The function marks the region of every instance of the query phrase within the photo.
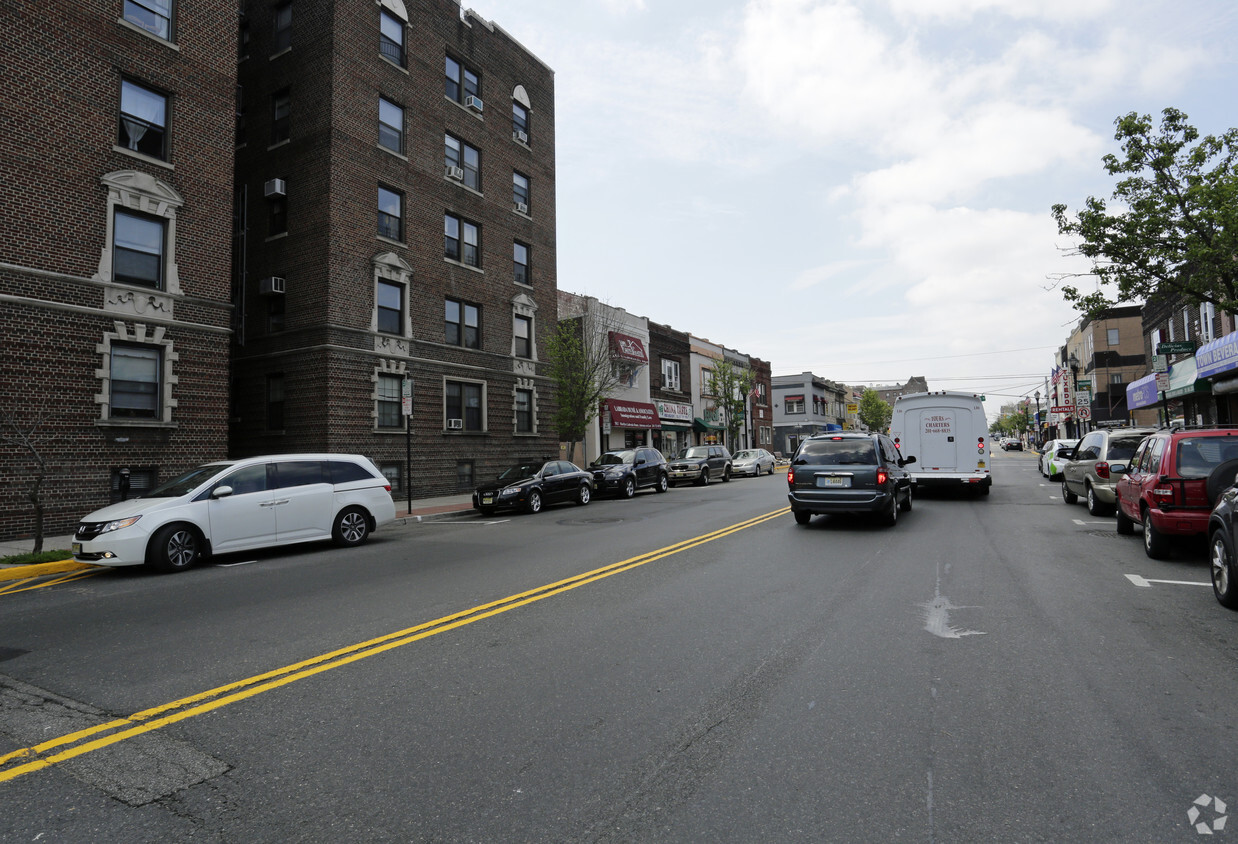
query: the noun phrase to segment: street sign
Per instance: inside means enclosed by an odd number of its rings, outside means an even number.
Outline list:
[[[1090,391],[1078,391],[1075,396],[1075,403],[1076,407],[1090,407],[1091,401],[1091,395]]]
[[[1091,389],[1092,383],[1090,379],[1079,379],[1077,382],[1077,390],[1082,391],[1090,391]]]
[[[1168,372],[1156,372],[1156,383],[1158,391],[1164,392],[1169,389],[1169,376]]]
[[[1084,406],[1078,406],[1076,409],[1076,416],[1081,420],[1090,420],[1091,414],[1090,407]]]
[[[846,406],[846,412],[850,414],[858,413],[858,404],[852,403],[848,403]]]
[[[1072,406],[1062,405],[1060,406],[1054,406],[1050,408],[1050,412],[1056,414],[1068,415],[1073,413],[1076,408]]]
[[[1193,353],[1196,348],[1194,341],[1187,340],[1185,341],[1168,341],[1158,343],[1155,350],[1157,355],[1182,354],[1186,354]]]
[[[413,400],[412,396],[413,386],[413,379],[407,377],[403,379],[402,388],[402,415],[406,417],[411,416],[413,411]]]
[[[1159,373],[1168,371],[1169,364],[1167,355],[1161,354],[1153,355],[1153,371]]]

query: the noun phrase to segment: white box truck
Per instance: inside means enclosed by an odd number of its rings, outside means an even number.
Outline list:
[[[936,486],[969,486],[982,494],[988,495],[992,482],[990,470],[991,460],[988,425],[980,395],[960,392],[940,391],[908,394],[897,397],[893,406],[890,434],[904,458],[914,456],[918,459],[911,469],[912,482],[919,487]]]

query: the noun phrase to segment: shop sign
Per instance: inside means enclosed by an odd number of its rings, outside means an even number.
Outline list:
[[[692,424],[694,417],[692,404],[685,404],[659,401],[655,403],[658,415],[662,421],[685,424]]]

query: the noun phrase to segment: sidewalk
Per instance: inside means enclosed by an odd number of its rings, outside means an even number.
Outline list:
[[[412,500],[411,510],[406,499],[395,500],[397,523],[410,519],[418,522],[427,517],[445,518],[467,515],[473,512],[471,493]],[[0,581],[37,576],[68,570],[66,564],[74,568],[89,568],[89,564],[80,564],[69,559],[65,561],[30,565],[14,566],[0,563]],[[18,539],[14,540],[0,540],[0,558],[28,553],[33,550],[34,539]],[[44,536],[43,551],[67,550],[71,547],[72,535]]]

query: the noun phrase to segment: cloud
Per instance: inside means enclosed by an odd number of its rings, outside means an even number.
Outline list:
[[[646,5],[645,0],[600,0],[602,7],[613,14],[620,15],[625,15],[637,12],[642,12],[646,11]]]

